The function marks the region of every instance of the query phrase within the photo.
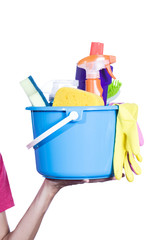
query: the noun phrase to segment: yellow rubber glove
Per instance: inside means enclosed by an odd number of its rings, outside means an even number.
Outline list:
[[[141,170],[139,166],[135,160],[133,155],[135,155],[138,160],[138,161],[142,161],[142,158],[140,154],[140,149],[138,132],[137,125],[138,106],[135,104],[131,104],[125,103],[127,104],[120,104],[119,107],[119,111],[117,116],[116,135],[115,143],[114,158],[113,162],[114,168],[114,172],[116,179],[121,179],[123,170],[124,167],[125,173],[127,178],[130,182],[134,180],[133,170],[136,174],[141,174]]]
[[[116,178],[116,179],[120,180],[122,178],[122,174],[124,162],[126,150],[125,147],[126,138],[124,133],[123,133],[119,118],[119,112],[117,116],[116,131],[116,136],[115,140],[114,155],[113,164],[114,170],[114,174]]]
[[[124,167],[126,175],[126,178],[129,179],[127,180],[131,182],[135,179],[134,178],[133,172],[138,175],[142,174],[141,173],[141,169],[135,160],[135,159],[130,146],[126,138],[126,155],[124,161]]]
[[[142,159],[142,158],[140,154],[140,149],[138,132],[137,125],[138,110],[138,106],[136,104],[132,104],[127,103],[119,105],[119,117],[122,128],[123,133],[126,134],[127,138],[127,141],[130,146],[132,152],[141,163]]]

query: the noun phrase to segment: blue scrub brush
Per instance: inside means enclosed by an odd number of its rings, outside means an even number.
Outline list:
[[[49,104],[43,93],[38,87],[34,80],[33,80],[32,76],[29,76],[28,78],[20,82],[21,85],[28,97],[33,107],[34,106],[49,106]]]
[[[120,93],[120,89],[122,85],[122,83],[118,80],[114,79],[116,80],[111,81],[113,82],[108,86],[107,103],[109,103],[114,100],[118,97]]]

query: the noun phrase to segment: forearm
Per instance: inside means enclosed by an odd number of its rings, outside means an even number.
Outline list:
[[[39,228],[42,221],[43,217],[49,206],[53,198],[58,191],[60,189],[56,188],[54,189],[52,188],[48,185],[46,180],[45,180],[37,195],[27,211],[17,226],[15,230],[7,235],[3,240],[33,240]]]

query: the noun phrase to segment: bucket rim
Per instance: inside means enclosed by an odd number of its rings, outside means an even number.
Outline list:
[[[120,108],[116,105],[109,106],[109,105],[107,106],[71,106],[55,107],[51,106],[39,107],[34,107],[32,106],[24,108],[27,110],[34,111],[42,111],[47,112],[54,111],[52,112],[57,111],[62,111],[71,110],[75,110],[79,111],[77,110],[90,111],[98,111],[113,110],[117,110]]]

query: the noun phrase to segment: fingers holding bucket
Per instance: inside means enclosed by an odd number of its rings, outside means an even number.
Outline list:
[[[84,183],[97,183],[100,182],[98,183],[103,182],[114,180],[116,180],[116,178],[115,177],[110,177],[108,178],[93,179],[84,179]],[[126,175],[122,174],[122,178],[123,177]]]

